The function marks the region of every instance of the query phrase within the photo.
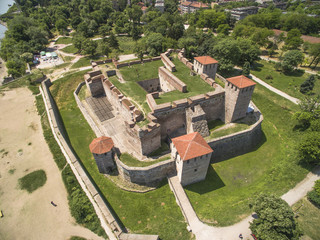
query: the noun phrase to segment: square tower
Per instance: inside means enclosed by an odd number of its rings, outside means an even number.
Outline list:
[[[177,172],[180,183],[184,186],[193,183],[201,181],[205,179],[210,161],[213,150],[211,148],[203,138],[198,132],[192,133],[175,138],[172,139],[171,152],[171,158],[175,159]]]
[[[227,123],[232,122],[238,119],[245,117],[247,112],[248,108],[254,89],[256,83],[250,79],[242,75],[226,79],[227,81],[225,87],[225,122]]]
[[[218,61],[209,56],[201,56],[199,57],[195,57],[194,60],[194,71],[200,75],[200,74],[204,74],[208,75],[209,78],[215,79],[215,77],[217,70],[218,65]]]

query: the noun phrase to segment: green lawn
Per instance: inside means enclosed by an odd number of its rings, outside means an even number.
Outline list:
[[[121,52],[121,54],[130,54],[134,53],[135,42],[131,37],[123,36],[117,36],[117,39],[119,43],[119,47]]]
[[[320,238],[320,230],[319,226],[320,218],[320,210],[311,203],[305,198],[296,203],[292,208],[293,210],[297,215],[297,218],[296,218],[300,228],[302,229],[304,236],[302,239],[306,239],[319,240]],[[304,237],[306,236],[310,237],[308,238]]]
[[[57,103],[67,134],[74,149],[82,163],[105,197],[125,227],[131,231],[136,233],[159,234],[161,239],[166,240],[183,240],[192,238],[186,229],[186,224],[180,210],[175,201],[175,198],[168,185],[163,183],[157,190],[142,194],[138,193],[128,192],[120,189],[102,174],[100,174],[88,147],[92,140],[96,137],[88,124],[82,115],[76,104],[73,94],[74,90],[79,83],[83,81],[83,76],[84,72],[79,72],[54,82],[52,87],[52,93],[54,98]]]
[[[68,46],[60,50],[66,53],[74,54],[78,52],[78,49],[73,46],[75,45],[72,45]]]
[[[71,44],[72,42],[72,38],[70,37],[61,37],[57,39],[56,44]]]
[[[302,99],[306,96],[300,92],[300,85],[311,75],[297,71],[289,75],[275,70],[273,65],[275,64],[262,60],[255,64],[255,69],[251,71],[251,73],[274,87],[284,92],[285,92],[291,96]],[[317,80],[314,88],[312,93],[320,94],[320,80]],[[271,75],[274,79],[266,79],[267,75]]]
[[[89,61],[94,60],[100,60],[105,59],[104,57],[92,56],[91,57],[87,56],[88,57],[83,57],[81,58],[75,63],[71,66],[71,69],[79,68],[89,66],[91,66],[91,62]]]
[[[127,153],[124,153],[120,155],[120,160],[125,164],[128,166],[135,167],[144,167],[152,165],[158,163],[162,161],[169,160],[170,158],[170,156],[160,158],[154,161],[147,161],[149,162],[143,161],[139,161],[139,160],[135,158],[131,155]]]
[[[293,131],[294,123],[291,117],[298,107],[292,103],[269,91],[263,87],[257,84],[253,96],[253,100],[264,116],[262,127],[265,137],[263,144],[258,148],[249,153],[209,165],[206,181],[185,187],[187,194],[194,208],[201,220],[215,225],[224,226],[233,224],[244,218],[251,213],[248,204],[258,193],[272,193],[279,196],[293,187],[304,178],[308,171],[298,164],[296,148],[297,141],[301,138],[302,133]]]
[[[25,190],[26,190],[30,193],[43,186],[45,183],[47,179],[45,171],[41,170],[37,170],[37,171],[32,172],[19,179],[19,183],[20,189]]]
[[[210,138],[216,138],[229,135],[234,133],[242,131],[249,128],[251,126],[243,123],[235,123],[234,125],[228,128],[219,130],[217,129],[214,131],[210,131]]]
[[[120,71],[126,83],[120,83],[115,76],[108,79],[124,94],[124,95],[134,100],[138,104],[139,104],[146,114],[151,111],[146,101],[146,96],[147,92],[136,82],[139,81],[146,80],[158,77],[158,68],[163,65],[162,61],[154,61],[147,63],[134,65],[130,68],[128,67],[120,68]]]
[[[158,104],[175,101],[176,100],[194,96],[212,91],[214,91],[214,88],[201,79],[199,75],[193,76],[190,75],[190,69],[188,68],[180,61],[179,60],[175,54],[172,61],[175,65],[177,71],[172,73],[187,85],[187,93],[183,93],[177,90],[162,94],[157,100],[156,98],[156,103]]]

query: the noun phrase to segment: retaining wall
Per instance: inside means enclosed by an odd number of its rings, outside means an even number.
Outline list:
[[[175,65],[169,58],[166,53],[163,53],[159,56],[161,56],[161,59],[163,63],[168,70],[172,72],[176,71],[176,69]]]
[[[211,160],[214,162],[221,161],[250,152],[261,143],[262,138],[263,134],[262,131],[261,126],[263,119],[263,115],[257,110],[260,115],[258,121],[249,128],[249,129],[226,136],[214,139],[208,142],[209,146],[214,150],[212,154]],[[248,113],[251,114],[253,113]]]
[[[49,90],[49,86],[51,85],[51,80],[47,80],[42,82],[40,90],[43,96],[49,120],[49,122],[56,140],[65,156],[79,183],[93,205],[104,228],[110,237],[111,232],[107,226],[105,220],[107,221],[111,228],[114,234],[118,237],[123,231],[113,215],[109,207],[104,201],[102,197],[97,190],[93,184],[80,163],[74,154],[71,146],[69,146],[66,140],[63,129],[63,125],[60,120],[59,116],[59,112],[57,108]],[[79,85],[76,91],[79,92]]]
[[[150,186],[154,186],[169,175],[175,173],[175,160],[170,159],[147,167],[130,167],[126,165],[122,162],[116,157],[115,159],[117,166],[119,174],[126,180],[134,183],[139,184]]]

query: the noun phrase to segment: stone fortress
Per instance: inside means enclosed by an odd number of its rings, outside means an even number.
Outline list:
[[[91,127],[101,129],[101,135],[111,136],[114,142],[109,138],[104,137],[93,140],[90,149],[94,156],[100,172],[107,173],[114,167],[124,179],[134,183],[152,186],[170,174],[177,174],[182,185],[190,184],[205,179],[206,174],[210,161],[221,160],[247,152],[259,144],[261,136],[261,123],[263,118],[261,114],[251,101],[251,97],[255,86],[253,81],[242,75],[226,79],[220,76],[225,82],[225,87],[223,88],[215,82],[218,62],[209,56],[195,57],[193,64],[184,57],[184,50],[178,51],[178,58],[188,69],[192,75],[198,74],[208,85],[209,92],[202,94],[157,105],[156,100],[161,94],[175,90],[184,93],[188,92],[188,87],[184,82],[174,75],[176,68],[170,56],[174,50],[170,49],[154,61],[161,59],[164,66],[158,68],[158,78],[137,82],[146,92],[146,101],[151,111],[146,114],[140,106],[123,93],[109,81],[108,77],[116,74],[119,81],[123,80],[121,74],[114,70],[107,72],[105,77],[99,69],[98,63],[93,63],[93,70],[85,75],[85,84],[93,97],[105,96],[106,100],[112,107],[111,120],[106,120],[104,124],[91,121]],[[171,159],[146,167],[128,167],[118,159],[116,152],[128,152],[140,159],[146,159],[147,155],[160,148],[163,142],[167,142],[170,146],[171,152]],[[226,123],[231,123],[251,115],[256,121],[249,129],[217,139],[208,139],[209,133],[208,122],[215,120],[220,120]],[[115,63],[116,68],[144,63],[138,60],[123,64]],[[110,127],[101,127],[113,124],[111,122],[118,124],[119,134],[114,134]],[[142,121],[147,123],[143,126],[138,123]],[[87,114],[85,110],[81,109],[82,113]],[[91,111],[90,119],[94,117]]]

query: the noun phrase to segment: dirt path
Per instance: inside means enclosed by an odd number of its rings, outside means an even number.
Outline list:
[[[0,219],[0,239],[58,239],[65,240],[73,236],[80,236],[89,239],[102,239],[87,229],[76,224],[70,213],[67,201],[67,193],[61,178],[61,174],[56,165],[44,139],[41,127],[40,118],[36,111],[34,104],[34,96],[32,96],[30,91],[24,88],[11,90],[4,93],[5,95],[0,97],[0,122],[1,126],[0,137],[0,150],[5,149],[0,155],[0,209],[3,211],[4,217]],[[18,189],[18,179],[31,172],[42,168],[47,173],[47,181],[44,186],[30,194],[25,191]],[[54,201],[58,207],[53,207],[49,201]],[[4,151],[9,153],[5,156]]]

